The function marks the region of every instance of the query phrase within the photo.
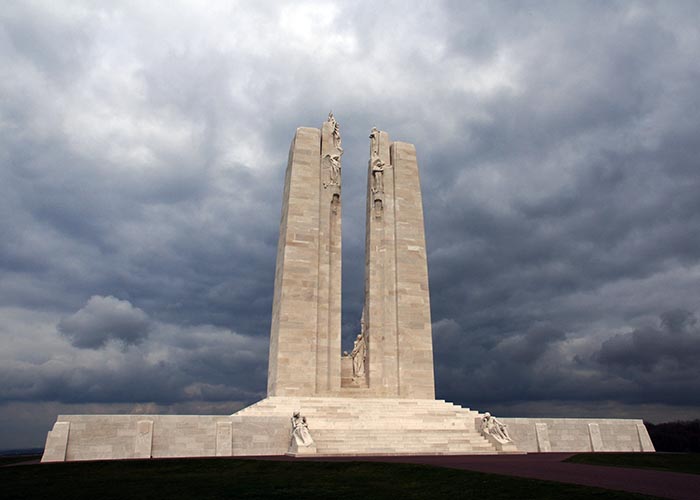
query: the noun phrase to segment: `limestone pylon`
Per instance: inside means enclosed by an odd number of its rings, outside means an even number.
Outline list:
[[[341,264],[342,260],[341,221],[341,159],[343,152],[338,124],[331,112],[322,129],[298,128],[291,145],[286,173],[276,267],[270,340],[270,351],[268,373],[268,396],[305,396],[326,394],[340,389],[341,312]]]
[[[431,318],[423,210],[419,175],[415,146],[404,142],[390,142],[388,133],[374,128],[370,134],[370,158],[368,167],[366,227],[365,324],[368,347],[368,387],[378,396],[433,399],[435,395],[434,384]]]

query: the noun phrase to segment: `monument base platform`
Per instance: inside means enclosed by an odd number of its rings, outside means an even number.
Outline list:
[[[538,452],[655,451],[642,420],[592,419],[503,418],[514,443],[499,443],[479,432],[477,424],[483,414],[442,400],[326,397],[269,397],[230,416],[129,415],[61,415],[49,433],[42,462],[152,458],[282,455],[303,456],[460,455]],[[315,448],[300,450],[291,449],[291,416],[296,410],[306,417]]]
[[[529,453],[544,452],[655,452],[654,447],[647,430],[641,419],[560,418],[500,418],[507,425],[509,433],[519,450]]]

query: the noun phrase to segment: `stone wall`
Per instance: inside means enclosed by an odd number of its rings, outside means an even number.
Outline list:
[[[651,452],[655,451],[648,433],[641,420],[633,419],[585,419],[563,418],[499,418],[507,425],[509,433],[519,450],[530,453],[539,452],[641,452]]]
[[[41,462],[152,458],[276,455],[282,455],[287,452],[290,441],[290,423],[288,418],[274,417],[198,416],[159,415],[61,415],[47,437],[46,448]]]

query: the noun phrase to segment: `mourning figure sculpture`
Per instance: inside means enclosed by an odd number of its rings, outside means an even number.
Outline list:
[[[508,433],[507,426],[496,418],[492,416],[489,412],[486,412],[482,418],[481,423],[481,432],[492,436],[497,440],[504,443],[507,442],[512,442],[512,440]]]
[[[300,415],[300,412],[295,412],[291,420],[292,426],[292,443],[297,445],[297,447],[308,447],[314,444],[314,442],[309,431],[307,422],[306,421],[306,417]]]
[[[365,372],[365,368],[366,346],[363,334],[359,333],[354,343],[353,349],[351,353],[353,370],[353,377],[355,378],[364,376]]]

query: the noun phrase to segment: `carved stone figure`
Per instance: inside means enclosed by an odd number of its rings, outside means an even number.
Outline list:
[[[353,349],[351,353],[353,369],[353,377],[360,377],[364,376],[365,372],[366,345],[363,334],[359,333],[354,343]]]
[[[292,441],[299,447],[308,447],[314,444],[314,442],[310,434],[306,420],[306,417],[301,416],[299,412],[294,412],[293,416],[291,420],[292,426]]]
[[[373,159],[379,156],[379,130],[375,127],[373,127],[369,136],[371,140],[370,149],[370,158]]]
[[[340,186],[341,178],[341,156],[343,155],[342,140],[340,134],[338,123],[331,110],[328,116],[328,122],[332,128],[331,132],[333,144],[333,149],[326,153],[323,158],[323,167],[328,173],[324,175],[327,180],[322,181],[324,188],[331,186]]]
[[[334,193],[332,197],[331,204],[331,210],[333,214],[337,215],[338,213],[338,208],[340,204],[340,196],[338,193]]]
[[[328,155],[328,160],[330,164],[330,178],[329,185],[340,185],[340,176],[341,172],[340,155]]]
[[[485,434],[489,434],[496,438],[498,441],[505,442],[512,442],[512,440],[508,433],[507,426],[496,418],[492,416],[489,412],[486,412],[482,418],[481,423],[481,432]]]
[[[383,176],[385,163],[377,156],[372,161],[372,177],[373,175],[372,192],[375,193],[383,193],[384,191]]]
[[[335,148],[339,153],[338,157],[343,154],[342,141],[339,130],[339,125],[331,110],[328,116],[328,122],[332,123],[333,129],[332,133],[333,139],[333,143]]]

